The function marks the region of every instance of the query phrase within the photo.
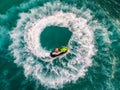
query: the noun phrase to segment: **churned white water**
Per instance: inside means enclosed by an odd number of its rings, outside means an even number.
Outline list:
[[[39,80],[42,85],[52,88],[62,87],[63,85],[64,84],[72,81],[74,82],[80,78],[84,77],[88,67],[92,65],[92,58],[94,54],[95,56],[96,50],[94,44],[94,32],[97,28],[101,28],[103,27],[96,21],[90,22],[92,18],[92,17],[89,10],[84,11],[81,9],[78,10],[77,8],[66,5],[62,5],[60,2],[56,2],[52,4],[51,3],[47,3],[42,7],[31,9],[30,12],[26,13],[22,13],[18,16],[21,18],[18,20],[17,27],[10,33],[10,37],[13,39],[13,43],[11,44],[10,49],[12,52],[15,58],[14,62],[18,65],[23,67],[25,76],[27,77],[31,76],[37,80]],[[69,51],[64,55],[57,58],[51,58],[49,54],[50,54],[50,51],[48,51],[42,48],[40,42],[40,35],[44,28],[53,25],[51,26],[67,27],[72,32],[72,36],[69,41],[68,44]],[[91,23],[98,23],[98,24],[94,25]],[[57,62],[57,64],[54,63]]]

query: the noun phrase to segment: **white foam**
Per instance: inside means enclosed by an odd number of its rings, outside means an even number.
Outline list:
[[[31,13],[21,13],[20,16],[20,20],[18,20],[17,27],[12,31],[10,35],[13,40],[13,42],[9,49],[11,49],[13,53],[15,58],[16,58],[15,63],[19,65],[24,67],[25,71],[25,76],[27,77],[30,75],[39,80],[41,84],[51,88],[55,88],[62,87],[65,83],[73,81],[75,82],[78,78],[83,77],[84,77],[85,73],[86,72],[88,67],[92,65],[92,57],[95,53],[96,50],[94,46],[94,38],[93,34],[94,28],[92,31],[92,27],[87,24],[87,20],[91,19],[92,17],[89,10],[83,12],[81,8],[81,10],[76,9],[75,7],[65,6],[58,2],[53,3],[55,4],[48,3],[41,7],[34,9],[30,9]],[[67,27],[73,34],[68,44],[69,50],[67,54],[62,57],[58,58],[60,62],[63,66],[55,65],[54,64],[53,60],[49,55],[50,52],[42,48],[40,42],[40,35],[44,28],[52,25],[62,27]],[[51,62],[48,63],[44,65],[41,62],[37,61],[39,59],[45,62],[51,60]],[[74,54],[75,57],[68,60],[69,56],[68,54]],[[65,58],[69,62],[63,62]],[[62,12],[65,10],[70,12],[66,12],[68,13]],[[77,46],[72,44],[77,43]],[[50,11],[47,9],[49,7]],[[36,16],[38,17],[36,19],[35,15]],[[23,37],[25,38],[20,38]]]

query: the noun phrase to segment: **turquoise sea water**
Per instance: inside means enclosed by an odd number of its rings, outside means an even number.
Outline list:
[[[57,90],[55,89],[62,90],[120,90],[120,28],[120,1],[118,0],[85,0],[28,0],[24,1],[22,0],[17,1],[15,0],[10,1],[6,0],[1,0],[0,3],[0,90]],[[62,47],[66,46],[70,49],[65,55],[55,58],[51,58],[49,55],[50,51],[58,47]]]
[[[40,42],[43,48],[47,48],[45,49],[50,50],[52,49],[53,51],[57,46],[58,48],[61,47],[67,46],[69,40],[72,34],[72,32],[70,32],[68,28],[63,27],[49,26],[48,28],[47,26],[41,34],[40,37],[41,38]]]

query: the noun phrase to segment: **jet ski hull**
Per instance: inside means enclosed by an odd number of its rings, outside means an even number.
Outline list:
[[[50,55],[51,57],[55,57],[65,54],[67,51],[66,52],[62,52],[58,54],[54,54],[54,52],[51,52]]]

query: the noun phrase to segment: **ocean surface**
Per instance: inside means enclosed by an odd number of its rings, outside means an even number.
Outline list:
[[[120,90],[120,0],[0,0],[0,90]],[[63,55],[54,58],[50,57],[50,52],[56,48],[60,48],[62,47],[67,47],[69,48],[68,52]]]

